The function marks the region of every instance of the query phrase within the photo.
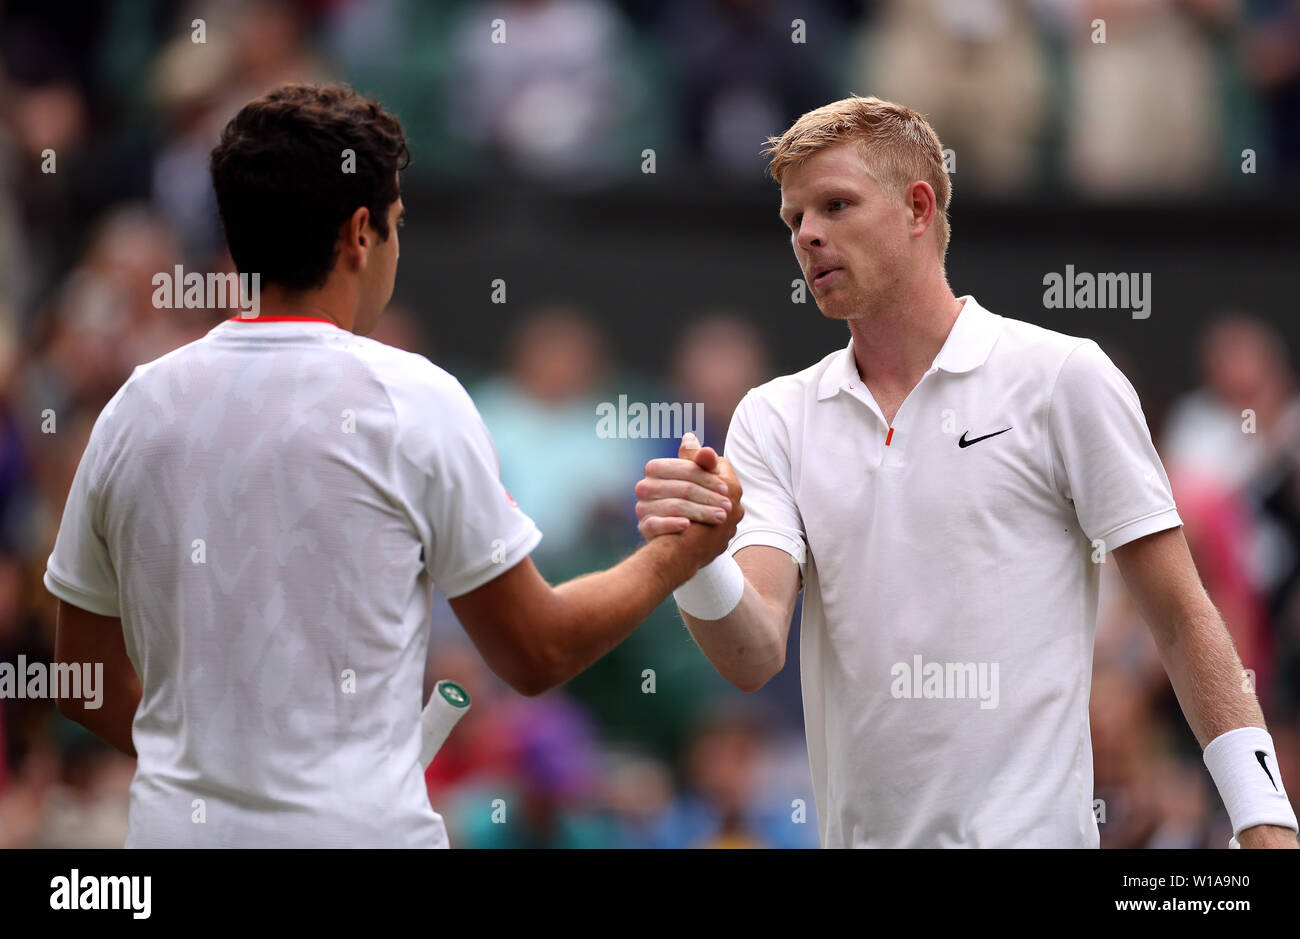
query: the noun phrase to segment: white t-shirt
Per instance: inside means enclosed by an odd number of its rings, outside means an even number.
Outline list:
[[[131,789],[129,846],[357,846],[446,847],[445,825],[430,806],[419,762],[421,696],[433,584],[453,598],[478,588],[528,556],[542,535],[501,486],[494,444],[466,392],[454,377],[424,358],[351,334],[325,320],[228,320],[197,341],[136,369],[99,416],[74,481],[44,580],[51,593],[85,610],[122,619],[126,648],[144,689],[132,730],[139,761]]]
[[[962,311],[933,365],[899,408],[891,430],[858,374],[851,344],[800,373],[779,378],[751,391],[737,408],[725,449],[743,486],[746,514],[728,550],[761,544],[781,548],[801,564],[804,583],[801,660],[807,742],[824,847],[1097,847],[1099,836],[1092,805],[1093,776],[1088,710],[1100,567],[1108,552],[1134,539],[1182,524],[1135,391],[1096,344],[995,315],[967,296]]]

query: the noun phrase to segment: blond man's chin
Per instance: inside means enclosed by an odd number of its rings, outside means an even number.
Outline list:
[[[844,291],[834,291],[828,297],[814,297],[819,309],[825,318],[835,320],[846,320],[851,319],[858,307]]]

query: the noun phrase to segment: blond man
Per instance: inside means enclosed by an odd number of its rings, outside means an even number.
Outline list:
[[[1172,494],[1133,388],[1096,343],[999,316],[949,288],[944,269],[951,190],[936,133],[918,112],[874,98],[851,97],[808,112],[767,148],[796,259],[823,315],[846,323],[851,341],[809,368],[752,389],[738,407],[727,436],[726,455],[742,485],[745,515],[727,551],[675,592],[686,625],[720,674],[745,691],[757,690],[782,668],[794,603],[802,589],[801,665],[806,729],[821,841],[825,847],[1097,847],[1088,707],[1100,568],[1112,555],[1154,636],[1188,722],[1202,746],[1242,847],[1296,847],[1296,823],[1256,697],[1243,688],[1241,663],[1191,561]],[[707,487],[717,456],[687,440],[679,459],[652,461],[637,488],[640,529],[648,539],[711,520]]]

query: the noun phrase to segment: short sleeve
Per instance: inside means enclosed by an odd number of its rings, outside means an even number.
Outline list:
[[[494,579],[527,557],[543,537],[533,521],[521,510],[501,483],[499,460],[493,440],[464,387],[446,375],[446,388],[440,390],[437,412],[415,416],[424,426],[418,433],[405,435],[405,443],[399,447],[410,471],[418,475],[418,510],[428,525],[425,565],[439,590],[449,599],[461,596]]]
[[[97,419],[77,469],[64,509],[54,548],[48,560],[43,582],[51,594],[77,607],[102,616],[119,617],[120,612],[117,576],[106,539],[101,500],[103,481],[100,477],[100,468],[109,423],[117,398],[114,398]]]
[[[803,525],[794,497],[791,468],[787,451],[766,438],[772,416],[765,418],[760,400],[751,392],[739,403],[730,425],[725,446],[725,456],[734,469],[743,491],[741,499],[746,512],[728,548],[732,556],[742,548],[753,545],[766,545],[785,551],[802,567],[806,557],[806,543]]]
[[[1181,525],[1166,473],[1155,448],[1135,389],[1096,343],[1088,340],[1070,352],[1058,373],[1049,408],[1050,463],[1055,491],[1074,506],[1082,530],[1090,540],[1102,540],[1107,551],[1150,534]]]

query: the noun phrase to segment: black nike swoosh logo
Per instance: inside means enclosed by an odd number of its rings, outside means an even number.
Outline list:
[[[1277,792],[1277,785],[1267,767],[1266,762],[1267,751],[1256,750],[1255,754],[1261,766],[1264,770],[1274,788]]]
[[[960,448],[965,448],[979,442],[1009,431],[1013,427],[1008,428],[972,439],[967,439],[968,431],[963,433],[962,437],[959,439],[958,444]]]

